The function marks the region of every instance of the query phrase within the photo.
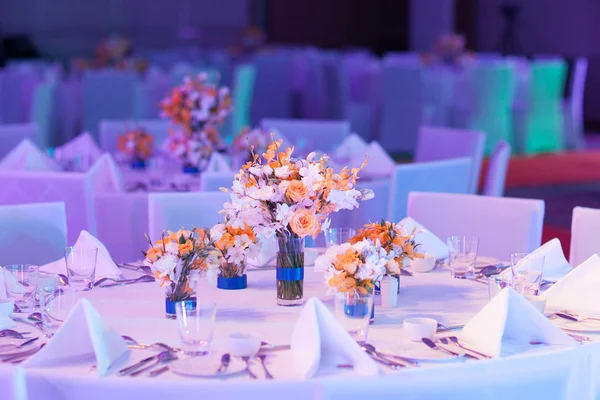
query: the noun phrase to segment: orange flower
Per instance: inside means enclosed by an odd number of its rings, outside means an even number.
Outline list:
[[[299,202],[303,200],[308,197],[309,191],[306,185],[302,181],[298,180],[292,180],[286,190],[286,194],[291,200],[295,202]]]
[[[188,240],[183,244],[179,244],[178,249],[181,256],[187,255],[189,253],[193,250],[193,246],[192,241]]]
[[[163,252],[161,248],[156,247],[152,247],[147,251],[146,255],[146,259],[153,263],[157,261],[157,259],[163,255]]]
[[[301,237],[311,236],[315,239],[320,231],[320,225],[315,215],[312,211],[304,209],[298,209],[291,218],[290,223],[291,228],[294,233]]]

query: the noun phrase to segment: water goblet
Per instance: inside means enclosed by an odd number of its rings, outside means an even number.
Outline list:
[[[348,242],[350,238],[352,238],[356,233],[355,229],[349,228],[329,228],[324,231],[326,244],[326,248],[335,245],[339,245]]]
[[[474,277],[475,266],[477,257],[479,240],[477,237],[465,236],[452,236],[447,238],[447,244],[449,255],[449,263],[451,271],[451,276],[458,279],[468,279]]]
[[[97,262],[98,248],[81,246],[70,246],[65,248],[65,256],[69,285],[78,290],[88,291],[92,289],[95,276]]]
[[[5,288],[8,298],[13,301],[18,312],[32,312],[36,305],[36,286],[35,282],[32,278],[37,274],[39,267],[35,265],[27,264],[13,264],[4,266],[4,280]]]
[[[355,340],[361,345],[367,343],[370,320],[373,308],[373,296],[371,293],[363,294],[356,292],[347,292],[343,293],[337,293],[335,299],[335,316],[338,321],[346,330],[351,336]]]
[[[192,357],[209,354],[211,345],[213,338],[216,316],[216,304],[212,302],[196,302],[182,301],[175,304],[175,307],[181,342],[181,347],[185,354]]]
[[[75,306],[77,300],[75,288],[68,287],[58,288],[58,282],[53,284],[45,280],[44,287],[40,287],[38,291],[40,302],[40,309],[42,317],[42,329],[46,337],[51,338],[56,332]]]
[[[516,291],[525,296],[535,296],[539,294],[542,278],[545,259],[544,255],[536,255],[524,253],[516,253],[511,255],[511,265],[513,280],[513,285]]]

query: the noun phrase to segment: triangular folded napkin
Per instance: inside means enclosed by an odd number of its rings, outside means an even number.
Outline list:
[[[410,232],[416,228],[415,242],[419,244],[418,251],[421,253],[427,253],[433,255],[438,260],[442,260],[448,257],[448,251],[447,244],[412,218],[408,217],[403,219],[400,223],[403,226]]]
[[[232,168],[227,160],[224,156],[217,152],[213,152],[206,168],[206,172],[231,172]]]
[[[0,170],[12,170],[35,171],[44,171],[48,172],[55,171],[60,171],[60,167],[28,138],[23,140],[4,157],[0,162]]]
[[[460,339],[470,348],[492,357],[505,356],[529,349],[533,346],[530,342],[540,342],[544,344],[569,346],[577,344],[573,339],[565,334],[540,312],[526,299],[509,287],[504,289],[495,297],[476,315],[466,324],[460,335]]]
[[[293,354],[296,367],[305,379],[315,376],[319,372],[328,372],[335,371],[338,364],[352,364],[355,373],[365,376],[379,374],[379,369],[375,362],[366,354],[339,323],[323,303],[316,298],[310,298],[304,306],[294,329],[291,340],[291,350]]]
[[[118,278],[122,275],[120,270],[111,258],[110,254],[104,244],[88,232],[84,230],[82,230],[74,246],[77,249],[81,247],[93,249],[94,248],[98,248],[98,249],[95,279],[107,277],[114,278]],[[40,268],[40,271],[48,273],[59,274],[57,273],[66,274],[66,262],[64,258],[60,259],[45,265]]]
[[[92,136],[89,132],[84,132],[65,144],[56,148],[54,153],[57,160],[73,160],[76,158],[80,158],[82,163],[83,170],[85,171],[101,157],[102,151]]]
[[[600,256],[595,254],[570,272],[551,287],[542,295],[546,300],[546,306],[548,310],[558,311],[565,310],[588,317],[600,317],[600,311],[600,274]]]
[[[343,140],[337,147],[334,151],[332,155],[334,158],[342,160],[352,158],[356,153],[364,154],[365,150],[368,146],[367,142],[364,141],[360,136],[355,133],[352,133]]]
[[[25,367],[43,367],[67,363],[71,361],[77,361],[91,357],[95,358],[99,376],[105,376],[112,364],[123,356],[128,350],[127,344],[122,337],[107,324],[87,299],[81,299],[76,305],[49,342],[43,348],[24,363]]]
[[[543,274],[542,279],[555,282],[567,274],[573,269],[565,258],[559,239],[555,238],[547,242],[535,250],[522,260],[516,265],[517,270],[521,267],[527,266],[528,258],[538,256],[544,256]],[[504,277],[512,273],[510,267],[501,274]]]
[[[365,156],[368,157],[368,164],[364,169],[361,176],[372,179],[377,178],[388,177],[392,175],[396,166],[395,162],[383,148],[379,142],[373,141],[362,151],[353,155],[349,164],[350,167],[358,167],[365,161]]]
[[[94,164],[88,171],[87,175],[94,193],[116,193],[124,192],[125,185],[123,176],[119,168],[111,154],[105,152]]]

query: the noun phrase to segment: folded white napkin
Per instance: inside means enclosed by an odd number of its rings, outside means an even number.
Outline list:
[[[86,173],[92,187],[93,193],[124,192],[124,178],[119,168],[111,154],[105,152]]]
[[[0,162],[0,170],[15,170],[38,171],[59,171],[60,167],[28,138],[23,140],[4,157]]]
[[[417,229],[415,237],[416,243],[420,244],[418,251],[422,253],[427,253],[433,255],[438,260],[442,260],[448,257],[448,251],[446,243],[439,238],[416,221],[410,217],[408,217],[403,219],[400,223],[402,225],[411,233],[413,229]]]
[[[55,158],[58,160],[71,160],[77,157],[81,158],[83,170],[86,170],[100,158],[102,154],[102,151],[97,144],[92,136],[89,132],[84,132],[65,144],[56,148],[55,151]]]
[[[377,375],[380,371],[375,362],[366,354],[339,323],[322,302],[313,297],[309,299],[303,308],[294,329],[291,340],[291,350],[293,354],[296,367],[304,378],[311,378],[319,372],[335,371],[337,364],[351,364],[354,368],[354,372],[360,375]]]
[[[557,281],[567,274],[573,269],[567,261],[564,255],[559,238],[555,238],[542,245],[542,246],[535,250],[527,257],[520,261],[516,268],[518,269],[527,265],[528,257],[544,255],[544,263],[542,279],[554,282]],[[502,272],[501,276],[506,277],[512,273],[510,268]]]
[[[256,258],[248,258],[248,264],[257,267],[275,266],[276,262],[276,256],[278,248],[275,237],[270,238],[266,238],[262,235],[259,235],[258,238],[261,244],[261,250]]]
[[[529,342],[533,341],[556,345],[576,345],[575,341],[563,332],[534,307],[529,301],[509,287],[504,289],[497,295],[476,315],[466,324],[460,335],[461,340],[468,343],[468,347],[487,355],[494,357],[512,354],[528,349],[532,346]]]
[[[207,166],[206,171],[209,172],[231,172],[232,169],[228,161],[224,156],[217,152],[213,152]]]
[[[585,316],[600,316],[600,292],[598,289],[600,286],[600,258],[597,254],[592,256],[575,268],[551,287],[542,295],[546,300],[546,306],[548,310],[556,311],[567,310]]]
[[[87,299],[81,299],[75,306],[69,315],[59,328],[56,333],[43,349],[34,355],[23,364],[27,367],[43,367],[66,363],[70,361],[78,361],[90,357],[95,357],[97,369],[99,376],[105,376],[112,364],[128,352],[127,342],[107,324]]]
[[[114,278],[118,278],[122,275],[120,270],[111,258],[110,254],[104,244],[88,232],[84,230],[82,230],[74,246],[77,249],[81,247],[86,248],[98,248],[97,260],[95,278],[97,279],[107,277]],[[60,259],[45,265],[40,268],[40,271],[48,273],[59,274],[57,273],[66,274],[66,262],[64,258]]]
[[[348,165],[354,167],[360,166],[364,161],[366,155],[368,158],[368,164],[361,173],[361,176],[369,178],[374,178],[387,177],[391,176],[396,166],[395,162],[377,141],[372,141],[363,151],[353,154]]]
[[[337,147],[333,152],[332,156],[338,159],[348,159],[353,157],[357,153],[364,154],[365,150],[368,146],[367,142],[364,141],[360,136],[355,133],[352,133],[343,140]]]

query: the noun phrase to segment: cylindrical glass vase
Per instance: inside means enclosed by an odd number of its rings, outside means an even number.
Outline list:
[[[277,268],[276,267],[277,279],[277,304],[281,306],[299,306],[303,304],[304,254],[304,238],[293,235],[278,237]]]

